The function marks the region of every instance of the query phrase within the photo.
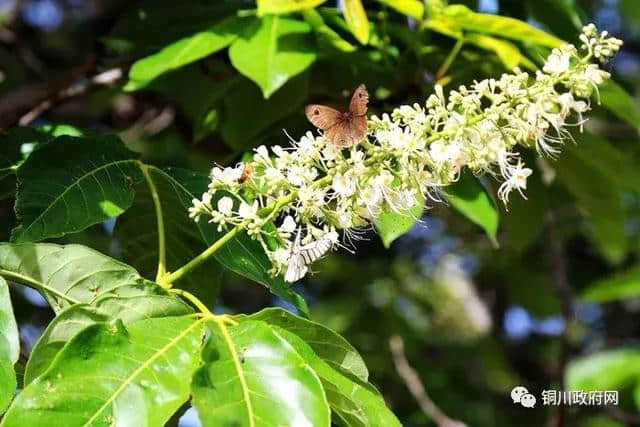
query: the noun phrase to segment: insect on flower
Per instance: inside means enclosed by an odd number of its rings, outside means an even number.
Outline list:
[[[300,246],[300,228],[292,247],[287,270],[285,276],[285,282],[293,283],[305,276],[308,271],[308,265],[314,262],[323,256],[332,246],[332,240],[326,237],[312,242],[303,246]]]
[[[253,177],[254,169],[252,165],[248,163],[246,163],[243,169],[240,177],[238,180],[239,183],[242,184],[249,180]]]
[[[366,114],[369,95],[364,84],[360,84],[355,90],[350,101],[348,112],[342,112],[338,110],[327,106],[315,104],[310,104],[305,107],[305,113],[309,121],[314,125],[324,131],[324,136],[333,144],[338,147],[350,147],[361,141],[365,136],[367,132],[367,119]]]

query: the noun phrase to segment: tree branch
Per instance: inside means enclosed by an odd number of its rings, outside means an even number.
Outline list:
[[[465,423],[450,418],[440,410],[428,395],[416,371],[411,367],[406,358],[404,350],[404,344],[403,340],[400,336],[394,335],[389,340],[389,347],[390,347],[397,373],[404,381],[407,387],[423,411],[440,427],[466,427]]]

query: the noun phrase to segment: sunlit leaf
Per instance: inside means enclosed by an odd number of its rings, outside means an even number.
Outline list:
[[[481,34],[469,34],[464,37],[464,40],[481,48],[486,50],[493,51],[501,61],[507,70],[511,70],[522,63],[526,64],[530,68],[536,68],[526,57],[522,56],[519,49],[513,43],[490,36],[488,36]]]
[[[216,322],[210,324],[211,335],[203,351],[202,358],[204,363],[194,376],[192,385],[193,403],[204,426],[236,425],[243,426],[272,426],[281,425],[296,426],[301,425],[330,426],[330,411],[321,382],[314,371],[281,334],[264,322],[246,321],[232,327]]]
[[[260,16],[267,14],[281,14],[305,10],[314,8],[327,1],[325,0],[257,0],[258,14]]]
[[[399,212],[389,211],[380,213],[374,220],[374,225],[385,247],[389,248],[393,241],[407,232],[415,225],[422,215],[425,205],[425,198],[421,193],[416,196],[417,202],[412,208],[405,212]]]
[[[607,79],[603,84],[598,87],[598,91],[594,96],[598,97],[603,106],[636,130],[640,130],[640,111],[633,98],[627,91],[611,79]]]
[[[125,86],[125,90],[137,90],[146,86],[154,79],[162,74],[181,67],[210,55],[230,45],[241,33],[246,26],[253,22],[251,19],[238,17],[234,15],[219,22],[206,31],[199,32],[189,37],[184,38],[165,47],[156,53],[136,61],[132,66],[129,72],[129,83]]]
[[[496,236],[498,228],[499,218],[498,212],[493,202],[476,177],[468,173],[463,173],[457,182],[446,188],[445,193],[446,198],[452,206],[470,220],[481,227],[486,233],[489,238],[497,245]]]
[[[360,43],[365,45],[368,43],[370,34],[369,22],[364,8],[362,4],[361,0],[344,0],[342,4],[344,17],[348,26],[355,37]]]
[[[179,298],[165,294],[120,297],[108,295],[100,298],[91,305],[87,304],[76,304],[66,309],[57,315],[47,327],[36,343],[31,352],[24,374],[24,383],[29,384],[46,370],[65,344],[81,331],[91,325],[101,322],[106,322],[116,319],[122,320],[125,325],[144,319],[186,315],[192,313],[192,309]]]
[[[245,317],[252,320],[259,320],[282,328],[302,338],[320,358],[337,370],[366,382],[368,378],[368,370],[362,358],[354,347],[344,338],[332,330],[321,324],[300,317],[280,308],[267,308],[259,312]],[[246,316],[239,316],[240,320]]]
[[[12,303],[10,298],[8,285],[4,279],[0,278],[0,414],[2,414],[13,397],[17,385],[15,372],[13,366],[18,360],[20,353],[20,343],[17,325],[13,313]]]
[[[318,356],[305,340],[291,332],[277,328],[276,329],[311,367],[320,378],[324,387],[330,407],[339,420],[338,424],[346,426],[398,426],[402,425],[392,412],[388,409],[383,398],[375,389],[350,378],[337,371]]]
[[[399,12],[412,17],[416,19],[421,19],[424,14],[424,5],[421,1],[417,0],[378,0],[379,2],[388,6],[394,9]]]
[[[12,240],[18,242],[37,241],[82,230],[89,226],[119,215],[131,205],[134,195],[132,186],[142,178],[134,153],[124,146],[120,139],[114,136],[83,138],[62,136],[37,149],[23,162],[18,171],[18,193],[15,210],[21,224],[13,231]]]
[[[121,321],[91,325],[78,334],[65,346],[45,373],[27,386],[14,401],[1,425],[5,427],[31,425],[51,425],[53,412],[56,424],[67,426],[110,425],[135,425],[158,426],[164,425],[172,414],[189,398],[191,377],[200,362],[199,352],[204,330],[203,326],[204,320],[191,316],[139,320],[125,327]]]
[[[581,293],[581,297],[587,301],[602,302],[630,299],[640,295],[640,266],[636,266],[629,269],[597,281],[586,287]]]
[[[634,383],[640,379],[640,350],[632,349],[607,351],[576,359],[569,363],[565,376],[565,381],[567,385],[567,389],[588,391],[599,390],[619,390]]]
[[[268,98],[290,79],[307,69],[316,59],[315,48],[310,34],[311,30],[310,26],[305,22],[274,15],[267,15],[257,21],[246,30],[243,36],[237,39],[230,47],[229,54],[233,66],[244,75],[253,81],[261,88],[264,98]]]
[[[358,49],[354,45],[345,40],[335,31],[328,25],[324,21],[321,14],[315,10],[309,9],[302,12],[305,19],[311,26],[315,34],[320,47],[329,47],[344,52],[352,52]]]
[[[71,305],[81,303],[92,303],[100,297],[106,295],[132,296],[165,293],[158,285],[145,280],[131,267],[89,248],[80,245],[30,244],[14,244],[2,243],[0,247],[0,276],[35,288],[41,291],[50,303],[55,312],[59,312]]]

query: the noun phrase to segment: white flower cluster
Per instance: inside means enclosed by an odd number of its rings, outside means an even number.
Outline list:
[[[557,156],[564,140],[571,137],[566,127],[583,124],[582,114],[589,109],[589,96],[610,75],[591,60],[608,60],[619,48],[622,42],[603,33],[599,34],[592,24],[583,29],[581,50],[569,44],[553,50],[542,69],[533,76],[518,70],[495,79],[487,79],[451,91],[446,98],[442,87],[437,86],[424,105],[402,106],[387,114],[369,119],[367,137],[351,149],[338,149],[322,137],[309,132],[286,148],[275,146],[269,152],[265,146],[258,147],[251,162],[232,167],[212,169],[209,190],[200,200],[194,200],[189,214],[196,219],[205,216],[222,230],[228,225],[239,226],[260,242],[273,264],[272,275],[285,271],[292,256],[294,237],[302,231],[301,245],[328,238],[334,245],[338,243],[338,229],[353,237],[356,230],[369,224],[383,211],[404,213],[428,197],[437,198],[439,189],[456,181],[465,166],[475,174],[488,173],[503,181],[498,190],[499,196],[506,204],[513,189],[522,194],[532,171],[524,165],[515,146],[535,147],[540,155]],[[578,119],[567,122],[572,114]]]

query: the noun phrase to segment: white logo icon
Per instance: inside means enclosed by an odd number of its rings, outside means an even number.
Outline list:
[[[512,389],[511,393],[511,397],[514,403],[520,403],[524,407],[528,408],[532,408],[535,406],[536,400],[535,396],[534,396],[528,392],[527,388],[521,386],[517,386]]]

